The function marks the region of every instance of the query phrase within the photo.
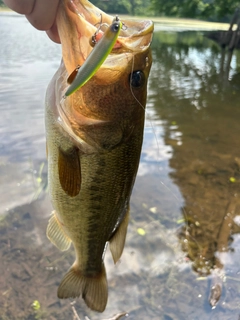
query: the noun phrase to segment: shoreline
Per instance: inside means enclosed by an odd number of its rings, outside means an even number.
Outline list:
[[[166,26],[177,27],[189,28],[196,29],[202,29],[221,30],[228,30],[229,26],[229,23],[214,22],[206,21],[195,19],[177,18],[175,17],[150,17],[122,15],[118,15],[122,18],[137,20],[142,19],[148,19],[153,21],[154,23]],[[0,7],[0,13],[11,13],[18,14],[9,8],[4,6],[5,7]]]
[[[9,8],[4,6],[5,7],[1,7],[0,5],[0,12],[15,12]]]
[[[169,17],[151,17],[137,16],[119,15],[121,18],[126,19],[131,19],[135,20],[140,19],[147,19],[151,20],[157,25],[169,26],[174,27],[181,27],[193,29],[199,29],[222,30],[228,30],[229,26],[229,23],[213,22],[196,19],[185,18]]]

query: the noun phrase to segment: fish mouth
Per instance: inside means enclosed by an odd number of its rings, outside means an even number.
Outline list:
[[[75,69],[77,65],[82,65],[93,48],[92,39],[94,36],[96,40],[100,39],[106,29],[112,22],[115,17],[104,12],[86,0],[63,0],[60,4],[57,17],[57,25],[60,38],[62,45],[62,51],[64,63],[69,74]],[[118,39],[110,55],[108,56],[115,56],[124,53],[137,54],[135,53],[143,52],[149,48],[152,39],[153,27],[153,22],[149,20],[144,20],[140,21],[134,20],[120,19],[123,23]]]

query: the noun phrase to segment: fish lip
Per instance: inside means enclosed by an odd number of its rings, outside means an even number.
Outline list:
[[[87,0],[64,0],[64,4],[66,9],[72,12],[75,16],[75,23],[78,29],[78,34],[83,33],[84,37],[89,39],[89,45],[87,49],[85,40],[85,54],[82,56],[84,61],[92,50],[92,46],[90,45],[91,39],[95,32],[102,34],[104,30],[105,25],[110,25],[115,17],[111,15],[107,14],[95,6]],[[113,52],[116,53],[129,52],[144,51],[148,49],[151,43],[154,26],[152,20],[136,20],[122,19],[120,16],[120,19],[123,23],[123,27],[114,48]],[[100,20],[102,24],[102,28],[98,29]],[[81,37],[79,37],[79,41],[82,41]]]

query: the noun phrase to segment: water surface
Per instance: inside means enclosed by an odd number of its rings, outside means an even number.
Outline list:
[[[226,56],[216,44],[206,38],[202,31],[186,31],[158,26],[152,45],[153,65],[149,81],[149,90],[144,143],[138,175],[131,202],[131,219],[124,253],[120,262],[114,266],[109,253],[105,257],[109,286],[109,297],[107,309],[102,316],[89,311],[81,300],[76,301],[75,307],[81,319],[87,316],[92,320],[109,318],[114,314],[125,311],[129,313],[128,319],[168,319],[238,319],[240,312],[240,263],[239,259],[240,243],[240,202],[239,198],[240,176],[239,120],[240,116],[240,52],[234,52],[229,69]],[[46,225],[52,209],[46,190],[46,169],[44,119],[44,97],[47,85],[59,65],[61,57],[60,47],[50,41],[44,33],[34,30],[24,18],[17,15],[0,13],[0,134],[0,181],[1,185],[0,202],[0,319],[75,319],[70,302],[57,299],[56,290],[63,275],[74,260],[73,252],[61,253],[49,243],[45,235]],[[222,287],[222,294],[215,309],[211,308],[208,299],[213,284]],[[40,302],[40,309],[33,306],[34,300]]]

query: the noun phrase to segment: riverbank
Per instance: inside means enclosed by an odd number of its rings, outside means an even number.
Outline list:
[[[202,29],[221,30],[228,30],[230,24],[226,23],[222,23],[205,21],[193,19],[174,18],[160,17],[153,17],[152,20],[156,23],[167,25],[174,27],[188,27],[192,29]]]
[[[120,17],[128,19],[149,19],[153,21],[157,25],[162,25],[166,27],[171,26],[171,28],[180,28],[197,30],[201,29],[202,30],[228,30],[230,24],[226,23],[222,23],[205,21],[194,19],[175,18],[163,17],[144,17],[136,16],[134,17],[126,15],[120,15]],[[11,10],[7,7],[0,7],[0,12],[14,12]]]
[[[199,20],[195,19],[173,18],[167,17],[147,17],[139,16],[134,17],[126,15],[120,15],[121,18],[137,20],[142,19],[149,19],[153,21],[156,27],[155,30],[160,26],[162,26],[164,30],[165,29],[173,29],[177,28],[183,30],[228,30],[230,24],[226,23],[212,22]]]
[[[0,5],[0,12],[11,12],[12,10],[7,7],[1,7]]]

